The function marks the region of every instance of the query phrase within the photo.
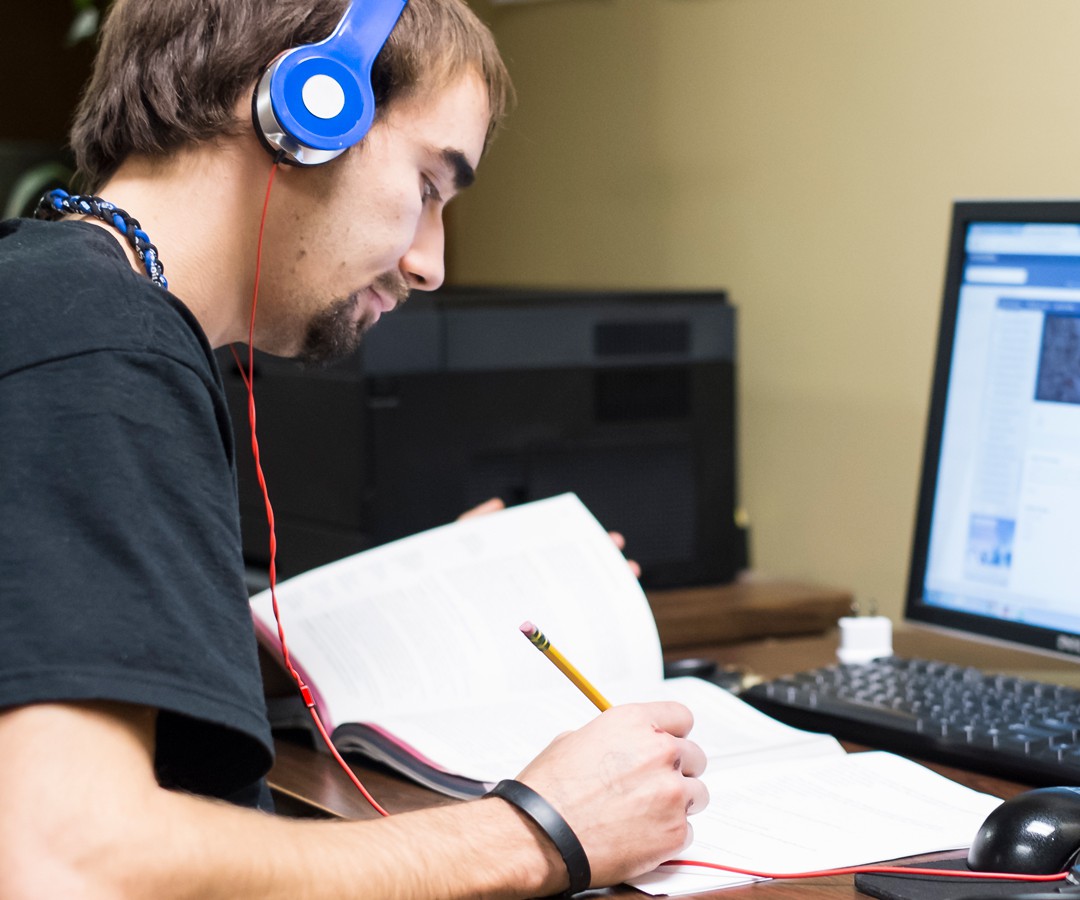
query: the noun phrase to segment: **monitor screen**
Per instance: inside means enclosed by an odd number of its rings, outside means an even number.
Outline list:
[[[1080,657],[1080,201],[974,201],[955,204],[906,608],[907,619]]]

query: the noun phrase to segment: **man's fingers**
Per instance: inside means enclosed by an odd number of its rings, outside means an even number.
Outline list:
[[[708,805],[710,799],[708,790],[704,783],[699,778],[688,778],[686,781],[686,794],[687,798],[686,811],[686,815],[693,815],[702,812]]]
[[[625,550],[626,542],[624,535],[616,531],[609,531],[608,533],[610,538],[616,547],[621,551]],[[642,570],[639,564],[634,560],[627,559],[627,563],[634,577],[640,579]]]
[[[679,766],[682,774],[691,777],[698,777],[704,772],[707,764],[707,757],[699,745],[690,740],[680,738],[680,745]]]
[[[674,701],[653,701],[644,704],[654,725],[657,730],[666,732],[679,738],[684,738],[689,734],[693,724],[693,714],[684,704]]]
[[[490,499],[463,513],[457,519],[464,520],[475,516],[487,514],[501,510],[505,508],[505,502],[500,498],[496,497]]]

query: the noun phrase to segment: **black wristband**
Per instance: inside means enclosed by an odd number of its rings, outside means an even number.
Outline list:
[[[591,870],[588,858],[578,838],[563,817],[542,796],[518,781],[507,779],[499,782],[486,796],[497,796],[512,804],[534,821],[555,846],[562,858],[569,876],[569,886],[565,895],[572,895],[588,888],[591,880]]]

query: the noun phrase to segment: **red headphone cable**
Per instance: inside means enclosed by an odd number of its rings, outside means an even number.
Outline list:
[[[747,869],[710,862],[681,859],[673,859],[665,862],[662,866],[689,866],[710,868],[753,877],[777,880],[789,880],[860,874],[887,874],[1027,882],[1051,882],[1065,880],[1070,873],[1066,872],[1044,875],[1026,875],[1013,873],[983,872],[968,870],[955,870],[882,865],[865,865],[792,873],[773,873]]]
[[[370,794],[334,745],[318,713],[313,694],[291,661],[276,595],[276,556],[277,546],[274,514],[261,462],[256,427],[256,410],[253,385],[254,375],[253,340],[261,267],[264,230],[272,187],[281,159],[280,152],[270,170],[258,232],[255,272],[247,348],[248,360],[246,371],[233,345],[232,350],[247,391],[247,402],[252,454],[256,473],[264,503],[269,530],[269,587],[282,657],[285,667],[296,684],[318,732],[331,754],[356,788],[381,816],[390,815]]]

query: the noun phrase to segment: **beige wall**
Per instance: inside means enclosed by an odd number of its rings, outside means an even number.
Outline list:
[[[1073,0],[561,0],[506,6],[473,0],[496,33],[519,89],[519,106],[482,168],[480,180],[455,210],[449,255],[452,277],[460,283],[551,285],[727,287],[740,311],[741,493],[752,519],[754,563],[763,571],[846,586],[898,616],[905,582],[950,204],[955,197],[1080,196],[1080,4]]]

